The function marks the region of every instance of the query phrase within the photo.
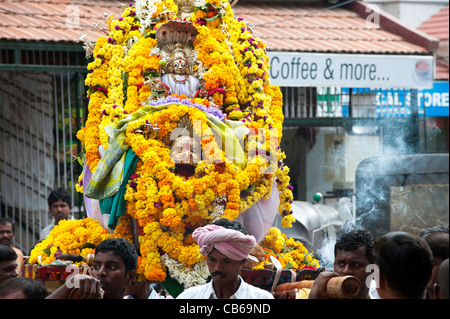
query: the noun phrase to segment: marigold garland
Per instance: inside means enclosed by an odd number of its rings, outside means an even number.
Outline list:
[[[125,196],[126,214],[120,219],[113,236],[131,240],[131,218],[138,220],[140,251],[138,273],[153,281],[164,281],[168,272],[174,278],[182,278],[181,272],[204,269],[198,265],[204,260],[191,236],[193,230],[218,218],[235,219],[259,200],[270,196],[273,182],[276,181],[280,195],[279,213],[283,216],[283,226],[290,227],[294,220],[291,209],[292,189],[289,185],[289,170],[283,163],[284,156],[279,147],[282,135],[282,96],[278,87],[270,85],[268,57],[265,52],[265,43],[254,37],[242,19],[236,19],[227,0],[199,0],[190,19],[199,33],[193,44],[201,64],[194,67],[200,72],[206,90],[210,92],[213,100],[227,118],[241,121],[249,130],[258,134],[268,132],[264,140],[249,139],[245,144],[245,154],[256,149],[254,156],[242,170],[228,160],[215,139],[204,112],[192,105],[210,106],[210,101],[204,98],[188,99],[184,96],[171,96],[179,101],[158,112],[153,112],[127,124],[125,141],[140,159],[135,171],[128,182]],[[89,88],[89,115],[85,126],[77,135],[86,149],[86,163],[94,173],[100,158],[99,147],[108,148],[108,136],[104,128],[125,118],[149,102],[151,90],[147,84],[147,74],[160,71],[161,58],[158,54],[158,44],[154,36],[157,28],[167,22],[166,18],[175,19],[179,9],[173,0],[137,0],[135,5],[126,6],[118,19],[108,18],[109,36],[97,40],[94,52],[94,60],[87,68],[92,71],[85,80]],[[184,115],[201,122],[201,147],[206,157],[195,166],[195,176],[187,178],[175,174],[175,165],[163,140],[177,127],[177,123]],[[146,139],[135,131],[145,123],[160,127],[159,137]],[[200,282],[197,277],[193,277],[186,282]]]
[[[284,234],[276,227],[272,227],[260,245],[266,253],[265,261],[254,267],[253,270],[264,269],[264,266],[270,263],[270,256],[275,257],[285,269],[291,268],[295,270],[310,269],[317,269],[321,267],[317,259],[313,258],[312,254],[306,249],[302,243],[291,238],[289,238]]]
[[[51,263],[55,260],[54,254],[59,249],[65,254],[70,254],[86,256],[88,254],[92,254],[94,250],[91,246],[96,246],[101,242],[113,236],[110,233],[102,227],[98,221],[91,218],[85,218],[87,219],[75,220],[61,220],[50,232],[46,239],[36,245],[31,251],[29,261],[30,264],[41,264],[43,265]]]

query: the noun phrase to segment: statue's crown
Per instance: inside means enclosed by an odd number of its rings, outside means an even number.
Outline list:
[[[166,23],[160,26],[156,32],[156,39],[158,42],[159,47],[163,47],[165,44],[176,43],[184,44],[188,44],[192,45],[194,40],[198,33],[197,29],[193,25],[192,21],[178,20],[171,20]]]

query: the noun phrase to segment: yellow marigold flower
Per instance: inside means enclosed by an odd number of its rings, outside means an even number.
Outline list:
[[[90,218],[80,220],[62,220],[52,230],[46,239],[34,247],[30,254],[30,264],[37,264],[40,256],[42,264],[47,264],[55,261],[54,254],[59,247],[63,253],[79,255],[78,254],[86,255],[89,251],[85,251],[86,248],[82,247],[88,244],[96,246],[102,241],[113,236],[103,229],[99,222]]]

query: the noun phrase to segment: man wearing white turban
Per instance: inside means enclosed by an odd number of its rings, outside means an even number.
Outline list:
[[[207,258],[207,263],[212,279],[209,283],[189,288],[179,295],[176,299],[273,299],[273,295],[269,292],[246,283],[239,275],[239,271],[242,264],[246,261],[256,244],[255,238],[248,233],[239,222],[221,219],[213,224],[196,229],[192,235],[200,247],[200,253]]]

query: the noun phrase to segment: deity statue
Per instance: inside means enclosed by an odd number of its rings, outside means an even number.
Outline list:
[[[194,98],[195,94],[200,88],[201,84],[198,78],[194,76],[194,65],[198,63],[195,51],[193,47],[193,42],[198,33],[190,21],[171,20],[159,28],[156,33],[156,39],[160,48],[162,58],[166,61],[166,66],[161,68],[162,77],[160,81],[169,87],[169,94],[185,95],[189,98]]]
[[[182,135],[173,142],[170,154],[170,156],[176,164],[182,164],[193,165],[199,162],[201,158],[201,146],[197,139],[191,137],[186,135]]]
[[[170,148],[170,157],[175,162],[176,172],[179,175],[186,177],[194,175],[196,166],[201,160],[201,143],[199,137],[194,134],[192,123],[188,116],[184,115],[179,121],[176,129],[172,133],[170,137],[165,139],[166,147]]]
[[[178,43],[177,42],[171,56],[167,62],[166,68],[166,72],[161,78],[161,82],[168,86],[170,90],[169,93],[171,94],[175,93],[179,95],[183,94],[190,98],[194,98],[195,94],[199,89],[201,84],[199,80],[191,74],[191,67],[189,64],[189,59],[186,54],[186,48],[184,48],[182,44]]]

